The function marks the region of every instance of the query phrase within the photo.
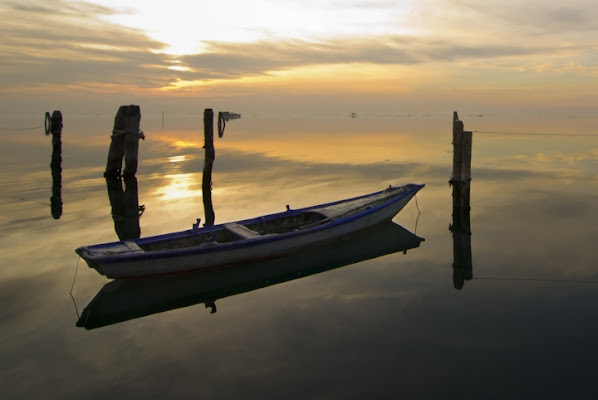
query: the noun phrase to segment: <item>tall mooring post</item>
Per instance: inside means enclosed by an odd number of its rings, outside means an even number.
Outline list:
[[[61,197],[61,177],[62,169],[61,164],[62,160],[61,153],[62,149],[61,140],[61,134],[63,126],[63,119],[60,111],[55,110],[51,116],[47,112],[45,125],[46,131],[46,135],[52,133],[52,153],[51,158],[52,190],[52,195],[50,199],[51,213],[54,219],[58,219],[62,216],[63,205]]]
[[[462,289],[465,280],[472,280],[472,268],[471,231],[470,222],[470,196],[472,141],[472,132],[464,130],[464,123],[458,119],[458,114],[454,111],[453,120],[453,170],[452,177],[449,183],[452,187],[453,207],[453,221],[449,228],[453,237],[453,252],[454,256],[453,269],[453,282],[456,289]]]
[[[215,156],[215,150],[213,141],[214,137],[214,126],[213,124],[214,114],[212,109],[204,109],[204,147],[205,153],[203,174],[202,189],[205,217],[205,226],[210,226],[214,225],[215,218],[215,214],[213,209],[211,193],[212,183],[212,169]]]
[[[472,131],[464,131],[464,126],[463,122],[459,120],[456,110],[453,116],[453,171],[450,183],[454,188],[459,187],[457,191],[453,190],[453,196],[455,199],[455,191],[459,195],[457,204],[463,207],[469,208],[469,200],[471,176],[472,140]]]
[[[145,139],[143,132],[139,129],[141,116],[139,105],[123,105],[119,109],[116,115],[112,135],[106,170],[104,174],[105,177],[113,177],[122,175],[129,177],[135,176],[138,164],[139,139]],[[125,162],[125,166],[124,171],[122,170],[123,157]]]

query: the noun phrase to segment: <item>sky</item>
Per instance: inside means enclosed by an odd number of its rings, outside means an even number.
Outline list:
[[[170,1],[139,0],[123,1],[109,0],[69,1],[65,0],[0,0],[0,104],[4,113],[65,108],[79,113],[118,108],[118,104],[136,104],[158,110],[229,109],[245,112],[286,111],[327,112],[354,111],[377,112],[436,112],[457,109],[475,112],[490,112],[500,109],[576,109],[595,112],[598,105],[598,4],[593,0],[530,0],[523,2],[516,0],[392,0],[268,0]]]

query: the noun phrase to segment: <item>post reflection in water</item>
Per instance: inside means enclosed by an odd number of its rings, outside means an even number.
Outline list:
[[[52,151],[51,160],[52,190],[52,195],[50,199],[51,213],[54,219],[58,219],[62,216],[63,206],[61,195],[62,171],[61,162],[62,164],[62,150],[61,133],[63,125],[62,120],[62,115],[60,111],[54,111],[51,117],[46,116],[46,120],[50,119],[50,124],[46,126],[46,132],[52,133]]]
[[[101,289],[87,306],[77,322],[77,326],[92,329],[158,313],[202,303],[214,313],[216,309],[216,300],[327,271],[390,254],[415,248],[424,240],[393,222],[389,222],[356,234],[342,241],[268,261],[251,263],[232,268],[162,279],[116,280],[109,282]]]
[[[120,240],[137,239],[141,235],[139,220],[145,209],[144,205],[139,206],[138,197],[138,185],[137,180],[134,176],[122,178],[114,176],[106,176],[107,189],[111,207],[111,212],[115,227],[115,230]]]
[[[463,288],[465,280],[471,280],[473,276],[471,240],[470,214],[469,199],[469,190],[470,188],[469,181],[465,182],[453,182],[453,221],[449,228],[452,233],[453,241],[453,252],[454,256],[453,267],[453,280],[454,288],[458,290]]]

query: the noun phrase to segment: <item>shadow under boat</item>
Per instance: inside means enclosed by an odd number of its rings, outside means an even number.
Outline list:
[[[392,221],[356,234],[344,240],[299,253],[263,262],[249,263],[238,267],[160,279],[126,280],[114,280],[104,285],[84,310],[76,325],[88,329],[96,328],[158,313],[202,303],[214,313],[216,312],[216,300],[327,271],[385,255],[416,248],[424,240]]]

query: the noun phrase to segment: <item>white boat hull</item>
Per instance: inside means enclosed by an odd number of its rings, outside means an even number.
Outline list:
[[[134,252],[117,257],[86,259],[89,265],[108,278],[134,278],[171,275],[220,268],[273,258],[293,253],[308,248],[330,243],[386,221],[390,221],[411,199],[423,185],[413,185],[413,188],[408,190],[397,199],[382,207],[352,217],[344,218],[312,228],[285,234],[250,237],[234,243],[209,245],[200,248],[195,247],[183,248],[176,251],[157,251],[152,253]],[[325,210],[314,207],[313,210]],[[333,204],[330,208],[339,207]],[[78,250],[79,254],[85,253]]]

